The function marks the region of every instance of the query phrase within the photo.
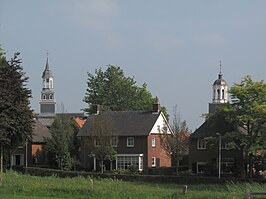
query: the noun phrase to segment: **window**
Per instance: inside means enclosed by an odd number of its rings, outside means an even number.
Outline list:
[[[49,82],[49,88],[53,88],[53,81],[52,78]]]
[[[51,93],[49,96],[49,99],[53,99],[53,95]]]
[[[22,166],[24,163],[24,155],[22,154],[14,154],[16,155],[12,155],[11,160],[11,165],[14,166]]]
[[[116,137],[112,137],[111,140],[111,146],[113,147],[117,147],[118,142],[118,138]]]
[[[128,169],[130,165],[135,165],[139,171],[142,171],[143,169],[143,157],[141,155],[143,154],[138,154],[140,155],[126,156],[128,155],[117,156],[117,169],[126,170]]]
[[[205,173],[206,169],[206,162],[197,162],[197,173]]]
[[[156,157],[152,157],[152,167],[155,167],[156,165]]]
[[[44,99],[46,99],[46,95],[44,93],[42,96],[42,99],[46,100]]]
[[[221,144],[221,149],[223,149],[228,150],[233,148],[229,145],[231,144],[229,144],[224,141],[222,141]]]
[[[205,139],[198,139],[197,146],[198,149],[206,149],[206,143]]]
[[[152,139],[152,147],[155,147],[156,145],[156,140],[154,136]]]
[[[127,147],[134,147],[134,137],[128,137],[127,140]]]
[[[94,141],[94,145],[95,147],[99,147],[101,144],[101,140],[99,138],[95,138]]]
[[[235,166],[235,159],[233,158],[222,158],[221,161],[221,173],[232,174],[234,170]]]
[[[141,155],[139,158],[139,170],[142,171],[143,169],[143,157]]]

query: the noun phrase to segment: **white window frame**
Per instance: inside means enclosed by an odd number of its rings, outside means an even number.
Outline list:
[[[12,154],[11,159],[11,166],[23,166],[24,164],[24,154]],[[16,165],[16,156],[20,156],[20,164],[18,165]]]
[[[203,138],[199,138],[201,139],[197,139],[197,149],[202,150],[206,149],[206,140]]]
[[[125,162],[126,157],[131,157],[131,161],[133,160],[132,158],[138,158],[138,169],[140,172],[143,171],[143,154],[117,154],[116,159],[116,169],[120,169],[125,170],[125,166],[126,160]],[[121,161],[120,164],[121,164],[119,168],[118,164],[118,158],[119,156]]]
[[[127,147],[134,147],[134,137],[127,137]]]
[[[207,163],[205,162],[197,162],[197,166],[196,170],[197,168],[197,173],[202,173],[204,172],[199,172],[199,168],[198,170],[199,165],[207,165]]]
[[[118,141],[118,137],[114,136],[115,137],[111,137],[111,147],[117,147]]]
[[[156,167],[156,157],[152,157],[152,167]]]
[[[100,147],[101,146],[100,142],[101,142],[99,138],[95,138],[94,141],[94,147]]]
[[[156,147],[156,138],[154,137],[152,137],[152,147]]]

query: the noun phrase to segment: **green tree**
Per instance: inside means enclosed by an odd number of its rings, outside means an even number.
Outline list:
[[[62,118],[56,117],[51,127],[51,138],[47,140],[47,144],[46,148],[48,157],[49,157],[50,163],[52,165],[56,165],[59,169],[66,170],[71,170],[73,166],[73,157],[75,157],[75,152],[74,138],[75,136],[72,122],[69,120],[63,120]]]
[[[140,87],[136,85],[136,81],[131,77],[125,77],[124,72],[120,67],[116,66],[109,65],[105,72],[100,68],[95,70],[95,74],[88,73],[87,85],[87,89],[84,100],[90,107],[85,110],[92,114],[94,105],[102,105],[103,111],[111,110],[112,111],[127,111],[134,110],[132,111],[143,110],[151,110],[154,103],[158,102],[157,97],[152,97],[152,93],[147,90],[147,86],[145,83]],[[169,118],[165,107],[162,107],[162,111],[164,112],[166,117]]]
[[[229,143],[231,147],[239,149],[243,151],[244,166],[249,165],[249,176],[252,177],[252,169],[254,165],[254,158],[258,153],[265,154],[266,146],[266,84],[262,81],[257,82],[253,81],[250,76],[246,76],[240,83],[236,83],[230,88],[229,92],[231,96],[231,103],[226,104],[224,107],[212,116],[209,118],[216,118],[222,115],[227,122],[232,126],[234,130],[226,133],[225,138],[231,142]],[[243,171],[246,170],[243,166]]]
[[[31,91],[27,87],[28,78],[23,71],[23,67],[21,65],[21,59],[18,59],[19,53],[15,53],[11,61],[6,61],[4,54],[4,52],[0,49],[0,111],[0,134],[1,156],[1,172],[3,167],[3,154],[5,150],[10,158],[14,149],[16,149],[19,145],[23,145],[26,141],[31,140],[32,136],[32,132],[33,116],[30,106],[29,98],[31,97]]]
[[[170,135],[165,133],[161,134],[160,133],[161,146],[167,153],[167,155],[175,160],[176,166],[176,172],[178,175],[179,162],[183,155],[188,155],[189,143],[189,136],[191,132],[188,128],[187,124],[185,120],[181,120],[180,114],[177,114],[177,106],[174,106],[173,113],[173,121],[171,125],[173,134]]]

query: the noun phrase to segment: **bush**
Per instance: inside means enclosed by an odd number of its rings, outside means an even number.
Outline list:
[[[167,183],[190,184],[218,184],[225,183],[229,181],[236,182],[251,182],[249,181],[256,182],[265,183],[266,179],[255,179],[233,178],[223,178],[219,179],[216,177],[193,176],[178,176],[174,175],[170,176],[162,175],[146,175],[142,174],[140,175],[132,174],[106,173],[102,174],[98,173],[80,172],[68,171],[48,169],[38,168],[33,168],[27,167],[29,168],[25,168],[25,173],[27,173],[31,175],[40,176],[49,176],[68,177],[85,176],[83,177],[92,176],[95,178],[114,178],[120,180],[129,181],[133,181],[157,183]]]

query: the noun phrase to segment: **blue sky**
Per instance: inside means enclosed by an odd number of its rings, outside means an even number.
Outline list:
[[[78,112],[87,105],[82,102],[86,89],[87,72],[93,73],[96,68],[102,67],[105,69],[108,64],[121,66],[127,76],[134,76],[137,83],[141,86],[145,81],[154,96],[158,96],[161,104],[166,106],[171,116],[173,108],[176,104],[183,120],[187,120],[189,126],[193,131],[205,120],[200,116],[208,111],[208,105],[212,97],[212,86],[219,72],[219,61],[222,60],[222,73],[229,86],[236,82],[240,82],[245,75],[251,75],[255,81],[265,80],[266,72],[266,0],[225,0],[221,1],[211,0],[194,0],[189,1],[169,0],[162,1],[156,0],[56,0],[37,1],[33,0],[0,0],[0,44],[7,53],[7,57],[11,57],[14,52],[20,51],[25,73],[30,78],[28,86],[32,90],[33,94],[31,105],[35,112],[39,112],[39,103],[41,88],[41,75],[45,65],[46,57],[46,50],[50,51],[49,62],[55,78],[55,94],[59,112],[63,104],[65,112]]]

